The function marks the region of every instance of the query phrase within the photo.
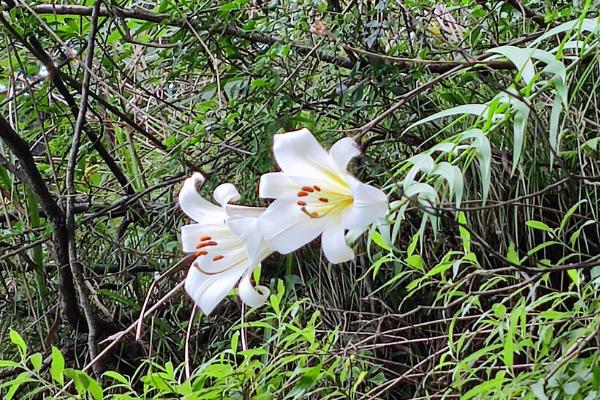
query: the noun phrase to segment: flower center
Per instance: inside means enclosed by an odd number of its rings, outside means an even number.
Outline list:
[[[204,236],[200,238],[200,243],[195,247],[198,251],[194,254],[198,258],[209,255],[208,247],[218,246],[218,242],[214,240],[209,236]],[[219,271],[209,271],[205,270],[199,265],[202,260],[196,260],[193,265],[197,269],[201,272],[207,275],[214,275],[219,274],[226,271],[231,268],[231,266]],[[212,255],[212,261],[217,262],[224,259],[224,255],[220,254],[215,254],[217,255]]]
[[[353,198],[351,194],[324,190],[316,184],[311,186],[302,186],[297,193],[298,200],[296,204],[300,207],[301,211],[311,218],[320,218],[335,210],[340,211],[352,204]]]

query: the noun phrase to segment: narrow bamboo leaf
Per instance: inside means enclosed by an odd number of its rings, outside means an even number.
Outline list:
[[[447,182],[449,189],[451,195],[455,193],[456,203],[456,207],[460,208],[464,185],[463,179],[462,172],[458,167],[447,162],[440,162],[435,168],[432,172],[432,174],[437,175],[441,177]]]
[[[473,138],[472,146],[474,147],[477,153],[477,158],[479,162],[482,185],[482,202],[485,204],[489,191],[491,176],[491,147],[489,141],[480,129],[473,129],[463,132],[463,139],[468,139]]]
[[[477,116],[482,116],[488,108],[488,105],[484,104],[466,104],[444,110],[423,119],[411,125],[403,131],[403,133],[417,126],[437,119],[446,117],[450,116],[459,115],[469,114]]]
[[[513,123],[513,147],[512,174],[515,172],[521,157],[522,151],[525,141],[526,130],[529,114],[529,107],[525,103],[518,99],[514,99],[512,104],[515,109],[515,113]]]
[[[414,156],[407,160],[408,162],[413,164],[413,167],[409,171],[403,181],[403,189],[406,191],[408,188],[414,181],[415,176],[420,172],[424,172],[426,174],[430,173],[433,169],[435,165],[433,158],[427,154],[419,154]]]
[[[528,85],[533,81],[536,72],[533,64],[531,60],[533,49],[527,48],[521,48],[514,46],[501,46],[486,51],[489,53],[496,53],[505,57],[516,66],[526,84]]]
[[[549,132],[549,144],[551,148],[550,155],[550,166],[552,167],[554,161],[554,157],[555,153],[558,153],[559,124],[559,119],[562,109],[562,103],[560,98],[557,94],[554,99],[551,111],[550,119]]]
[[[576,19],[564,23],[548,31],[541,36],[539,38],[532,42],[532,47],[538,44],[542,41],[547,39],[555,35],[575,29],[577,29],[580,23],[580,19]],[[581,21],[581,26],[580,30],[588,32],[595,32],[599,27],[598,18],[586,18]]]

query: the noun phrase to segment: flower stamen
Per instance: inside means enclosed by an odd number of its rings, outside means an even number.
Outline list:
[[[297,197],[306,199],[296,201],[296,203],[301,209],[301,211],[311,218],[320,218],[335,210],[340,210],[352,204],[353,199],[351,194],[347,193],[332,191],[322,191],[321,187],[315,185],[311,186],[302,186],[297,193]],[[322,197],[316,197],[320,194]],[[323,192],[321,193],[317,194],[317,192]]]
[[[207,241],[209,242],[204,242],[197,245],[196,248],[199,249],[206,247],[212,246],[216,246],[218,243],[215,241]]]

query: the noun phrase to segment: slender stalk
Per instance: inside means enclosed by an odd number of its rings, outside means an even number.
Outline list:
[[[76,233],[74,202],[75,195],[74,180],[75,169],[81,141],[81,136],[85,123],[85,117],[88,107],[88,99],[95,40],[98,28],[98,17],[102,0],[96,0],[92,12],[90,32],[88,36],[86,64],[82,85],[81,97],[78,116],[75,124],[72,142],[67,166],[66,179],[67,198],[66,205],[66,219],[69,265],[76,284],[80,305],[84,313],[88,328],[88,347],[91,359],[95,359],[97,355],[96,346],[97,329],[96,324],[96,319],[89,300],[89,293],[86,286],[80,263],[77,256]],[[93,368],[94,372],[98,377],[101,373],[101,367],[99,363],[94,363]]]

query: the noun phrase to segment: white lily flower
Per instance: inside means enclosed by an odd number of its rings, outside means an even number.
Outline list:
[[[230,204],[240,199],[238,191],[232,184],[226,183],[216,187],[213,197],[219,205],[213,204],[199,195],[198,190],[205,180],[201,174],[196,173],[185,181],[179,195],[179,204],[184,213],[197,223],[182,226],[181,233],[183,252],[195,254],[196,258],[192,264],[185,281],[185,290],[205,315],[209,315],[216,306],[239,282],[238,289],[239,296],[244,303],[252,307],[262,306],[268,297],[269,289],[263,286],[253,287],[250,279],[252,272],[258,264],[272,252],[258,230],[258,218],[264,212],[265,208],[247,207]]]
[[[272,249],[283,254],[289,253],[308,243],[321,234],[322,249],[327,259],[334,264],[353,259],[354,253],[345,240],[345,229],[363,229],[385,215],[388,208],[388,197],[379,189],[361,182],[347,171],[350,160],[361,153],[357,145],[351,138],[344,138],[335,143],[327,153],[308,129],[303,129],[298,131],[275,135],[273,152],[281,171],[262,175],[260,183],[260,197],[276,199],[259,218],[259,225],[264,238]]]

